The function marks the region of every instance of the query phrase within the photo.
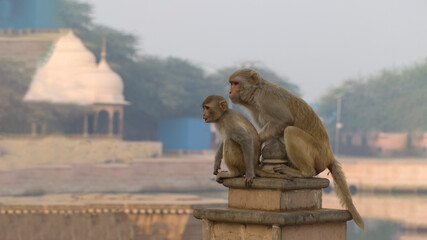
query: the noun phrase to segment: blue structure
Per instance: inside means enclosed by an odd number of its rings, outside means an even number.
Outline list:
[[[158,137],[159,141],[163,142],[163,150],[205,150],[211,148],[211,141],[210,124],[206,124],[201,118],[177,118],[175,119],[167,119],[159,121],[158,132]]]
[[[57,18],[57,12],[59,1],[55,0],[0,0],[0,29],[48,29],[59,28],[60,26],[59,22]]]

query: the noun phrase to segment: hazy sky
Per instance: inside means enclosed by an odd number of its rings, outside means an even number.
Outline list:
[[[91,3],[94,7],[94,21],[137,35],[140,39],[141,53],[184,58],[203,67],[209,71],[247,61],[255,61],[267,66],[282,76],[286,76],[301,89],[304,98],[309,101],[315,101],[330,88],[351,77],[366,76],[378,73],[382,69],[409,65],[417,61],[423,61],[427,56],[427,0],[362,0],[354,1],[332,0],[265,0],[261,1],[249,0],[115,0],[80,0]]]

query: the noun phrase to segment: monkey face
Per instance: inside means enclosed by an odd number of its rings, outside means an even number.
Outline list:
[[[234,103],[238,103],[240,99],[240,97],[239,92],[242,85],[242,82],[240,78],[236,77],[232,79],[229,79],[230,87],[229,96],[230,100]]]
[[[212,95],[206,98],[202,105],[203,109],[203,118],[206,123],[217,122],[223,114],[224,112],[228,110],[228,106],[226,101],[222,96]]]
[[[223,112],[220,108],[220,106],[219,105],[205,104],[203,106],[203,118],[205,122],[206,123],[210,123],[217,122],[218,120],[221,116]]]
[[[207,123],[213,122],[217,119],[213,119],[213,111],[211,106],[209,105],[211,104],[204,104],[203,107],[203,118],[206,124]]]

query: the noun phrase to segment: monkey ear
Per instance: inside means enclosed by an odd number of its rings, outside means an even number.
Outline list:
[[[227,101],[223,100],[219,102],[220,108],[222,111],[226,111],[228,108],[228,106]]]
[[[250,73],[250,77],[251,83],[255,85],[258,84],[259,80],[259,75],[256,71],[253,71]]]

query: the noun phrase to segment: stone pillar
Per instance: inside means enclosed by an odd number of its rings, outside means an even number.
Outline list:
[[[97,128],[99,113],[99,111],[95,111],[93,121],[93,134],[96,134],[97,132]]]
[[[46,123],[43,123],[41,126],[41,135],[44,135],[42,136],[46,135]]]
[[[245,188],[244,178],[234,178],[224,180],[223,185],[229,188],[228,208],[218,208],[198,209],[193,212],[195,217],[203,220],[202,232],[203,240],[240,239],[281,240],[303,240],[307,239],[324,240],[346,240],[346,221],[351,219],[350,213],[346,210],[322,209],[322,188],[326,188],[329,184],[329,180],[320,178],[299,178],[292,181],[268,178],[255,178],[251,188]]]
[[[267,141],[266,141],[262,150],[262,170],[269,172],[274,173],[274,168],[277,167],[284,165],[289,165],[289,161],[287,159],[286,146],[281,142],[279,138],[275,138]]]
[[[31,123],[31,136],[33,137],[37,136],[37,124],[35,123]]]
[[[108,136],[111,137],[114,135],[113,132],[114,116],[114,111],[110,109],[108,112]]]
[[[33,122],[31,125],[31,133],[32,137],[38,136],[37,135],[37,124]]]
[[[88,115],[86,114],[84,115],[83,130],[83,135],[84,137],[88,137]]]
[[[119,112],[118,127],[118,134],[119,138],[122,138],[123,134],[123,127],[124,117],[123,108],[124,107],[120,108]]]

